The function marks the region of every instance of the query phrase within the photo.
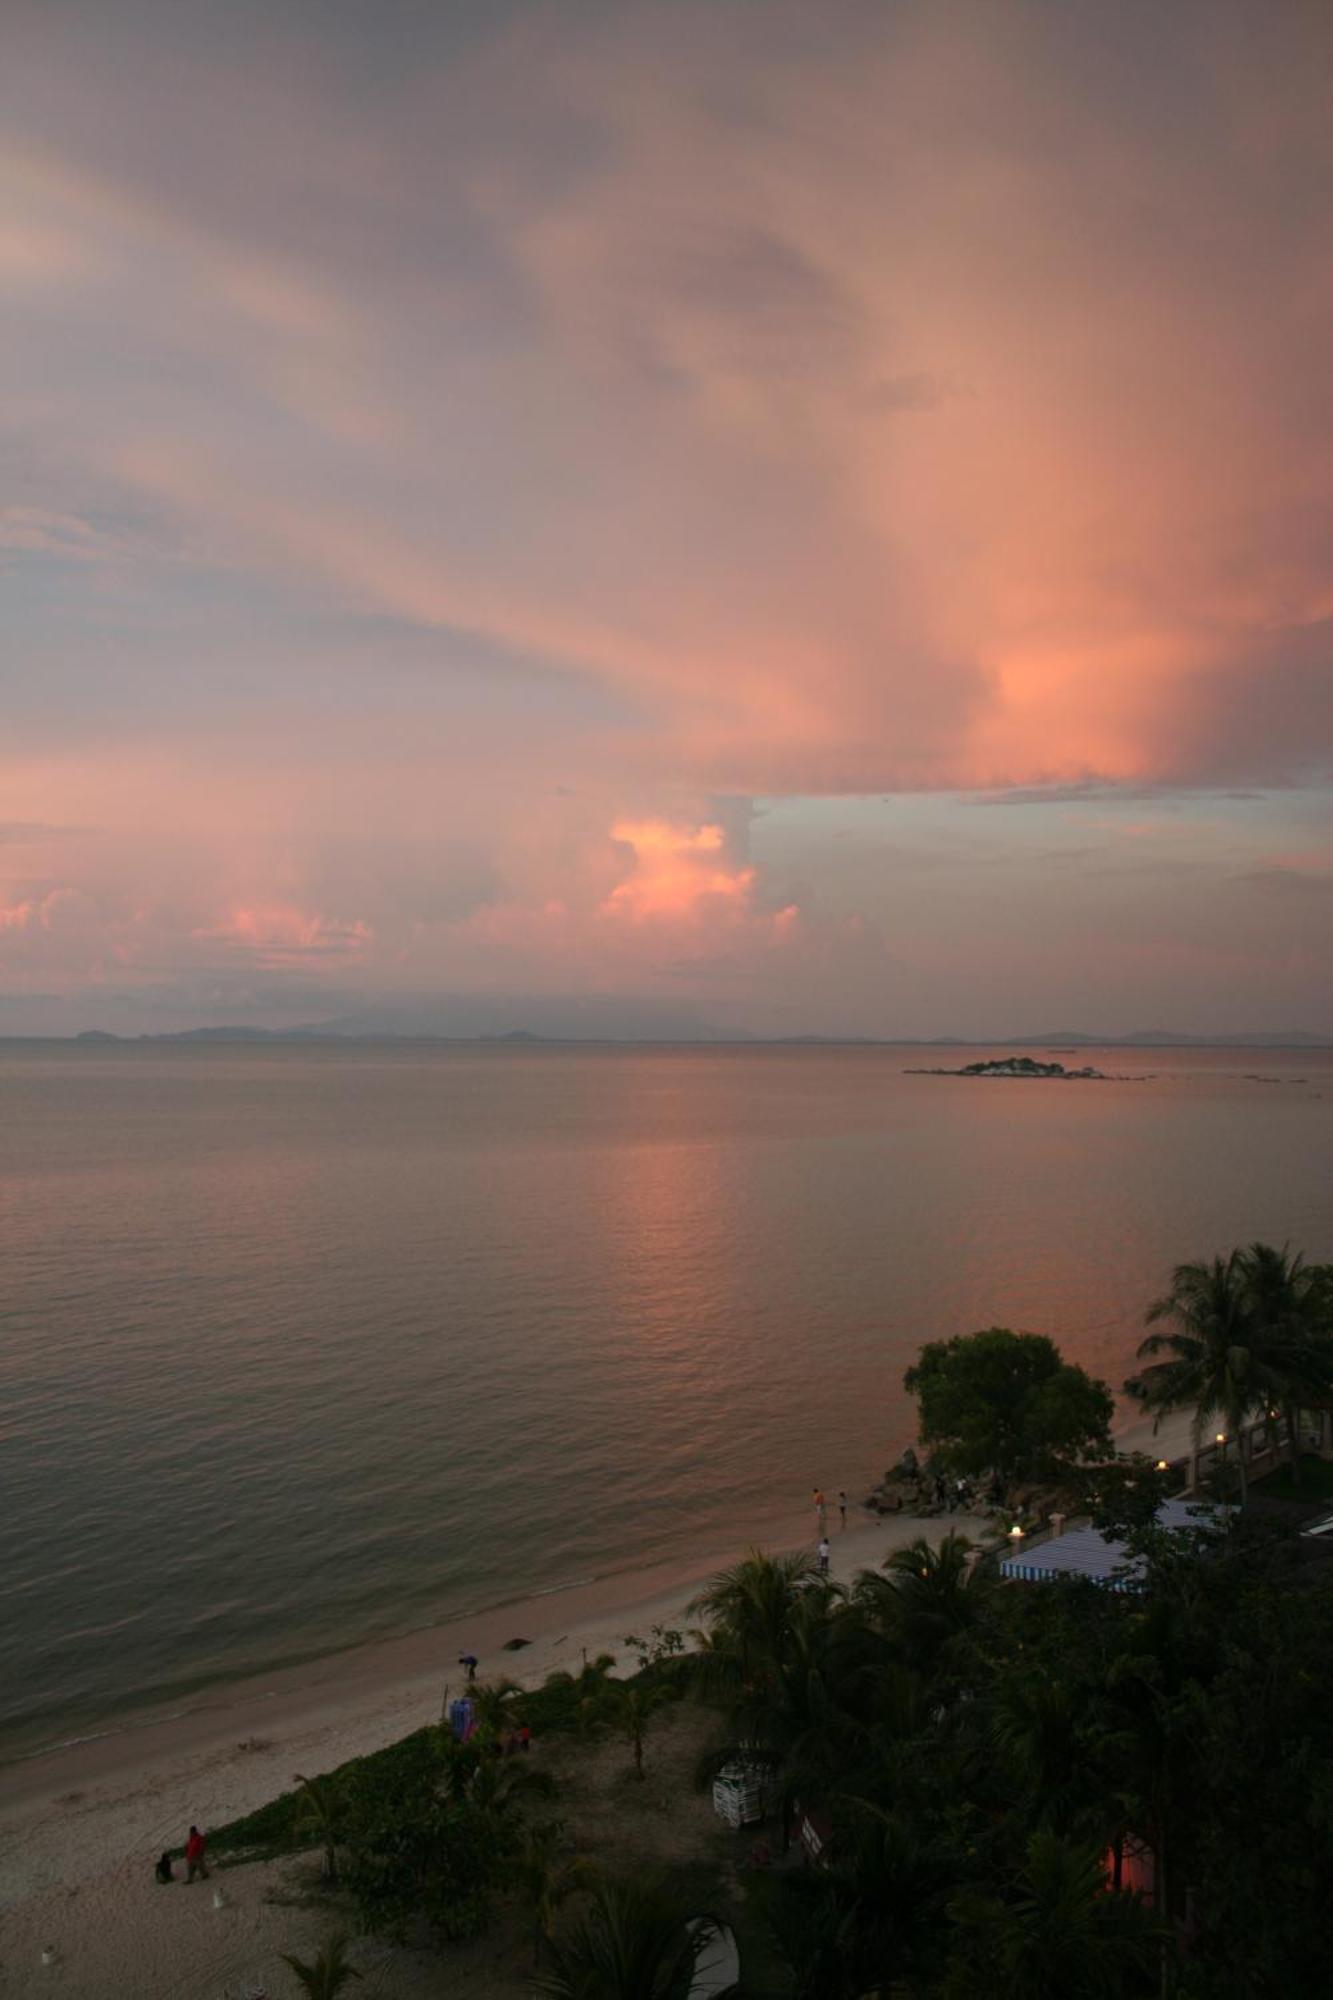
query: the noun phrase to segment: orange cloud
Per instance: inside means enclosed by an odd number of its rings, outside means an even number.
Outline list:
[[[663,820],[618,823],[611,829],[612,838],[633,850],[633,871],[613,889],[602,905],[602,913],[639,922],[649,919],[684,920],[713,898],[734,906],[746,904],[754,887],[755,869],[729,866],[724,858],[725,836],[721,827],[711,823],[694,828],[682,827]]]

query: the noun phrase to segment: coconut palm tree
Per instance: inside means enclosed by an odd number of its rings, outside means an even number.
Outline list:
[[[516,1706],[523,1693],[520,1683],[509,1677],[502,1676],[479,1683],[470,1690],[478,1734],[493,1742],[498,1741],[513,1718]]]
[[[1091,1751],[1084,1701],[1070,1681],[1034,1669],[1001,1677],[989,1705],[989,1733],[1003,1769],[1010,1775],[1033,1822],[1063,1835],[1102,1833],[1113,1816],[1108,1810]]]
[[[445,1738],[440,1793],[456,1801],[464,1801],[486,1813],[497,1827],[513,1823],[520,1815],[525,1802],[551,1797],[557,1788],[552,1774],[527,1757],[502,1757],[494,1745],[473,1740],[463,1746]]]
[[[645,1778],[644,1754],[648,1728],[652,1718],[664,1704],[674,1697],[675,1690],[667,1685],[638,1682],[612,1682],[608,1684],[605,1697],[605,1713],[621,1731],[631,1747],[635,1775],[640,1781]]]
[[[1149,1335],[1138,1347],[1138,1356],[1151,1364],[1125,1383],[1126,1391],[1160,1419],[1167,1411],[1195,1406],[1192,1436],[1195,1461],[1209,1420],[1219,1416],[1228,1434],[1238,1433],[1256,1402],[1265,1402],[1276,1386],[1274,1376],[1255,1349],[1255,1325],[1250,1278],[1241,1252],[1233,1251],[1228,1257],[1176,1266],[1169,1291],[1148,1308],[1147,1324],[1165,1323],[1171,1330]],[[1247,1493],[1244,1457],[1238,1452],[1242,1501]]]
[[[312,1965],[288,1954],[279,1954],[293,1971],[303,1991],[312,2000],[336,2000],[345,1985],[363,1976],[346,1961],[347,1937],[337,1935],[320,1952]]]
[[[549,1696],[558,1696],[566,1714],[573,1720],[581,1735],[586,1733],[600,1720],[608,1677],[616,1662],[615,1655],[603,1652],[590,1661],[585,1658],[579,1674],[575,1675],[563,1669],[557,1669],[547,1676],[543,1684],[543,1693]]]
[[[1239,1253],[1249,1297],[1255,1349],[1262,1356],[1274,1404],[1281,1407],[1287,1424],[1293,1484],[1301,1484],[1300,1409],[1305,1402],[1325,1403],[1333,1394],[1333,1339],[1320,1324],[1316,1272],[1285,1244],[1281,1249],[1256,1241]]]
[[[920,1826],[867,1801],[842,1799],[834,1856],[818,1869],[784,1872],[775,1883],[768,1914],[778,1948],[792,1974],[802,2000],[872,2000],[918,1993],[946,1928],[944,1902],[953,1880],[946,1860]]]
[[[773,1556],[753,1548],[740,1563],[716,1576],[689,1607],[690,1615],[706,1617],[712,1629],[712,1665],[726,1657],[742,1682],[752,1682],[774,1674],[788,1647],[793,1620],[803,1593],[820,1584],[816,1567],[808,1553]]]
[[[926,1668],[937,1662],[951,1645],[976,1627],[997,1585],[993,1571],[973,1571],[967,1560],[972,1546],[966,1535],[951,1531],[936,1548],[922,1536],[891,1553],[881,1571],[863,1571],[856,1581],[855,1600],[889,1634],[899,1641],[907,1658]]]
[[[825,1871],[787,1871],[779,1879],[768,1914],[777,1949],[791,1973],[802,2000],[858,2000],[865,1991],[859,1937],[861,1912],[840,1878]]]
[[[658,1886],[638,1880],[600,1886],[594,1893],[590,1907],[569,1934],[551,1943],[549,1968],[534,1989],[552,2000],[688,2000],[699,1958],[719,1928],[711,1918],[688,1922]]]
[[[970,2000],[982,1989],[1002,2000],[1123,2000],[1144,1993],[1161,1950],[1161,1933],[1150,1914],[1131,1896],[1108,1889],[1102,1856],[1096,1847],[1066,1843],[1049,1830],[1031,1834],[1009,1893],[1003,1900],[958,1898],[953,1913],[962,1935],[962,1948],[943,1990],[953,2000]]]

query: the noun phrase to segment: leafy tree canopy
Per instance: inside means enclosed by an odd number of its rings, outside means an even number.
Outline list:
[[[1047,1337],[994,1328],[927,1344],[905,1378],[905,1387],[919,1400],[919,1435],[950,1467],[967,1474],[993,1469],[1003,1480],[1045,1474],[1055,1465],[1109,1450],[1109,1427],[1114,1407],[1108,1388],[1076,1365],[1066,1363]]]

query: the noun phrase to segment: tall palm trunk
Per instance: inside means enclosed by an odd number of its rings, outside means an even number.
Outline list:
[[[1302,1483],[1300,1424],[1300,1406],[1293,1402],[1286,1402],[1284,1410],[1289,1432],[1289,1454],[1292,1476],[1293,1487],[1299,1491]]]

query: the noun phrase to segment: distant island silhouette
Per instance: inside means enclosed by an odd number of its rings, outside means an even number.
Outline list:
[[[1070,1070],[1059,1062],[1041,1062],[1027,1056],[1011,1056],[1006,1058],[980,1061],[955,1069],[908,1069],[903,1074],[969,1077],[1011,1077],[1059,1080],[1118,1080],[1091,1066]]]
[[[5,1040],[68,1041],[87,1045],[225,1043],[421,1044],[538,1046],[627,1046],[956,1049],[985,1048],[1040,1049],[1047,1058],[1087,1049],[1193,1049],[1316,1050],[1333,1046],[1333,1035],[1299,1030],[1208,1035],[1148,1030],[1104,1037],[1067,1029],[1058,1034],[984,1037],[808,1034],[768,1035],[711,1029],[657,1033],[541,1031],[524,1026],[452,1032],[443,1025],[331,1020],[284,1027],[224,1024],[126,1034],[92,1027],[67,1036],[9,1036]],[[1088,1071],[1064,1070],[1058,1062],[1040,1063],[1029,1057],[1007,1056],[968,1066],[964,1071],[924,1071],[912,1073],[1086,1076]]]

